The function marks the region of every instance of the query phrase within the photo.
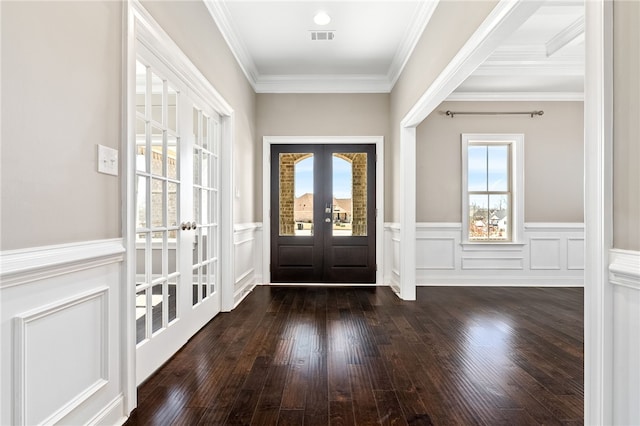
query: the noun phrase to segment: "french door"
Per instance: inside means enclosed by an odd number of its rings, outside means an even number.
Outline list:
[[[136,380],[139,384],[168,359],[198,330],[220,311],[220,273],[219,188],[220,176],[219,151],[221,132],[220,119],[213,109],[174,74],[154,55],[139,44],[136,67],[135,206],[135,217],[128,219],[135,222],[136,231],[134,244],[136,252],[135,285],[136,317]]]
[[[363,144],[346,145],[342,144],[279,145],[275,144],[271,146],[271,279],[271,283],[376,283],[375,249],[376,233],[375,210],[376,206],[375,145]]]

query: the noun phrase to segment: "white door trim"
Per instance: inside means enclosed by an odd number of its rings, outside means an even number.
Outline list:
[[[270,231],[270,202],[271,198],[270,169],[271,145],[276,144],[376,144],[376,259],[377,268],[376,275],[376,285],[383,285],[383,239],[384,225],[383,221],[384,211],[384,136],[264,136],[262,149],[263,155],[263,213],[262,217],[263,237],[263,280],[265,284],[270,284],[270,260],[271,238]]]
[[[415,162],[416,144],[416,127],[467,78],[495,49],[503,40],[529,18],[544,2],[538,0],[524,1],[501,0],[467,42],[404,117],[400,124],[400,162],[402,166],[400,172],[400,204],[402,208],[400,215],[400,297],[405,300],[416,300],[416,245],[415,240],[416,218],[416,166]]]
[[[585,2],[586,67],[585,72],[585,236],[584,329],[585,336],[584,365],[585,424],[613,424],[613,314],[612,291],[608,273],[609,261],[609,251],[612,246],[613,208],[612,200],[613,186],[612,182],[613,164],[612,156],[613,134],[613,3],[607,0],[592,0]]]
[[[233,170],[234,110],[230,105],[182,51],[147,11],[138,0],[128,0],[123,10],[123,34],[122,143],[122,228],[123,240],[127,250],[122,280],[126,285],[122,292],[122,309],[123,327],[122,334],[123,374],[122,378],[125,391],[125,408],[128,414],[137,406],[136,371],[135,262],[135,225],[128,219],[134,216],[135,200],[134,182],[135,178],[135,142],[135,120],[130,119],[131,112],[135,110],[135,85],[136,43],[142,43],[161,59],[167,67],[184,81],[192,91],[208,102],[220,116],[222,139],[220,146],[221,179],[220,183],[221,221],[220,227],[221,237],[220,263],[221,267],[221,307],[224,312],[233,309],[233,261]]]

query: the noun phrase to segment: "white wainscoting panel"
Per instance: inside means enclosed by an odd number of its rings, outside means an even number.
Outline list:
[[[561,256],[560,251],[561,242],[560,238],[530,238],[530,268],[540,270],[561,270]]]
[[[400,290],[400,227],[398,223],[384,223],[384,237],[383,241],[384,263],[383,269],[384,275],[383,279],[385,284],[390,286],[398,294]]]
[[[613,287],[613,355],[613,402],[614,424],[625,425],[640,425],[640,252],[612,249],[610,253],[610,281]]]
[[[572,270],[584,270],[585,262],[585,245],[584,238],[567,238],[567,269]]]
[[[262,283],[262,225],[258,223],[234,224],[234,306],[237,306],[256,285]]]
[[[461,267],[462,270],[522,270],[523,268],[523,257],[497,257],[493,256],[481,257],[477,257],[463,257]]]
[[[472,243],[462,244],[462,225],[458,223],[418,223],[416,230],[416,245],[417,285],[433,285],[542,286],[583,286],[584,250],[584,224],[562,223],[525,223],[524,239],[516,244],[490,244]]]
[[[124,316],[122,314],[122,265],[124,249],[121,239],[115,239],[1,252],[1,277],[3,283],[0,287],[0,344],[2,348],[0,394],[0,424],[24,425],[41,424],[77,424],[120,423],[125,420],[121,349]]]
[[[426,270],[433,269],[455,269],[456,260],[455,257],[455,251],[456,239],[451,237],[421,237],[417,239],[416,248],[417,253],[424,252],[432,253],[432,256],[427,257],[425,256],[419,257],[416,265],[417,269],[422,269]]]
[[[57,422],[107,384],[109,379],[108,364],[109,349],[108,342],[108,286],[96,291],[32,311],[16,315],[14,322],[15,363],[16,367],[14,379],[16,394],[15,412],[17,424],[49,424]]]

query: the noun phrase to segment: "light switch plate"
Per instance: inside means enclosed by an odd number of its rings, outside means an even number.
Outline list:
[[[98,145],[98,172],[116,176],[118,175],[118,150],[101,145]]]

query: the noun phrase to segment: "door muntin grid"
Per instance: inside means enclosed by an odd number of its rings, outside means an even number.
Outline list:
[[[193,216],[198,225],[195,231],[192,249],[192,305],[195,306],[217,293],[219,284],[219,188],[219,144],[221,132],[219,118],[215,115],[204,111],[196,105],[192,108],[193,118],[193,134],[194,138],[193,153]]]
[[[136,64],[136,142],[135,150],[136,166],[135,186],[136,260],[136,342],[140,344],[167,327],[179,316],[177,298],[181,275],[178,266],[178,230],[181,186],[179,149],[180,139],[178,113],[179,92],[169,80],[139,58]]]

